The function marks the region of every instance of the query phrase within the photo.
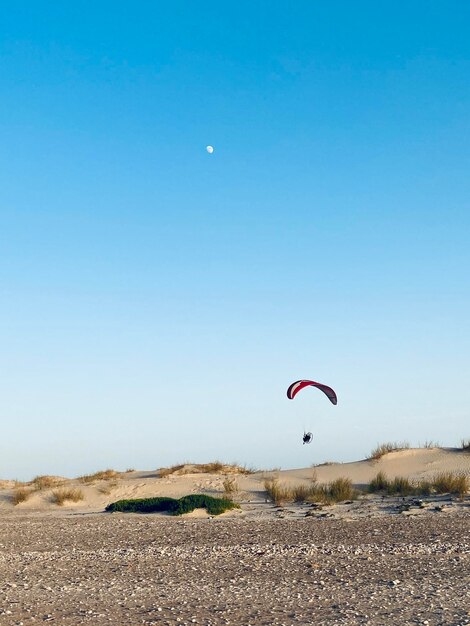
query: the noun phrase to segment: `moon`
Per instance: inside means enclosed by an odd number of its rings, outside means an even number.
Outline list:
[[[211,154],[215,151],[214,150],[213,146],[209,145],[207,146],[206,147],[206,151],[210,154]]]

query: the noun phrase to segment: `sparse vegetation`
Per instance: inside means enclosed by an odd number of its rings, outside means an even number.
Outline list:
[[[33,488],[37,490],[42,490],[51,488],[59,486],[64,483],[64,479],[56,476],[44,475],[34,477],[30,484]]]
[[[85,484],[90,484],[98,481],[105,480],[113,479],[117,478],[120,474],[116,470],[110,469],[105,469],[107,470],[98,471],[92,474],[84,475],[77,478],[78,481]]]
[[[291,489],[291,496],[294,502],[299,503],[306,502],[313,492],[313,485],[300,484],[295,486]]]
[[[166,468],[161,468],[158,470],[160,478],[164,478],[174,473],[180,472],[185,466],[184,464],[179,464]]]
[[[61,506],[67,501],[77,502],[84,499],[84,495],[81,489],[75,488],[70,489],[64,488],[53,491],[52,496],[53,502],[60,506]]]
[[[456,494],[462,497],[470,491],[470,479],[464,474],[448,472],[438,474],[431,480],[423,480],[413,482],[406,478],[402,477],[396,477],[392,480],[387,479],[383,472],[379,472],[371,481],[369,485],[369,492],[381,492],[390,495],[423,495],[451,493]]]
[[[15,506],[25,501],[30,497],[32,492],[31,489],[29,489],[22,487],[17,487],[13,492],[12,497],[12,501]]]
[[[369,491],[373,493],[374,492],[387,491],[389,484],[388,480],[383,471],[379,471],[376,475],[369,483]]]
[[[414,494],[417,490],[421,496],[423,495],[419,484],[414,485],[408,478],[404,477],[395,477],[390,484],[390,492],[397,495],[406,496]]]
[[[289,501],[293,501],[293,496],[291,491],[284,485],[280,483],[277,477],[269,478],[264,480],[264,487],[269,498],[273,501],[276,506],[282,506],[285,502]]]
[[[391,452],[398,451],[411,448],[409,442],[385,442],[387,443],[378,444],[376,448],[372,450],[367,460],[379,460],[383,456]]]
[[[215,461],[203,464],[193,464],[189,463],[183,464],[179,464],[166,468],[160,468],[158,471],[159,477],[163,478],[173,474],[183,475],[193,473],[214,473],[218,474],[222,473],[227,474],[249,474],[254,473],[255,470],[239,465],[235,463],[231,464],[225,464],[217,460]]]
[[[352,482],[349,478],[340,477],[330,483],[327,487],[327,496],[335,502],[339,502],[352,499],[356,496],[355,490],[353,489]]]
[[[327,504],[331,504],[347,500],[353,499],[357,497],[357,491],[353,488],[351,480],[347,478],[339,478],[327,484],[317,484],[314,480],[310,485],[306,484],[302,484],[289,487],[279,482],[278,478],[273,478],[264,480],[264,486],[269,498],[279,507],[288,502],[321,502]]]
[[[461,442],[461,446],[462,450],[466,452],[470,452],[470,438],[468,439],[462,439]]]
[[[470,491],[470,481],[469,477],[462,473],[443,472],[436,475],[432,481],[432,488],[438,493],[446,493],[457,494],[460,498]]]
[[[236,496],[239,492],[239,486],[236,478],[232,476],[226,476],[223,481],[224,494],[229,497]]]
[[[223,463],[217,460],[212,462],[204,464],[199,464],[196,466],[199,472],[204,473],[220,473],[224,468],[225,467]]]
[[[127,500],[121,500],[111,504],[106,507],[106,511],[111,512],[137,512],[142,513],[167,512],[173,515],[180,515],[191,512],[195,509],[204,508],[211,515],[219,515],[230,509],[239,508],[239,505],[227,498],[216,498],[202,494],[195,494],[182,497],[179,499],[161,497]]]
[[[436,448],[440,448],[441,446],[439,442],[431,440],[426,440],[422,445],[421,447],[428,449]]]

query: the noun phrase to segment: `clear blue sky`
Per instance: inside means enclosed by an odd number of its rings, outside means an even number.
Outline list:
[[[407,439],[413,446],[430,439],[452,447],[470,435],[470,38],[470,5],[464,1],[381,2],[369,1],[105,2],[53,3],[33,0],[0,6],[0,418],[0,477],[28,478],[41,473],[74,475],[106,467],[147,469],[184,461],[226,460],[261,467],[303,467],[318,461],[362,459],[377,442]],[[292,402],[284,394],[289,383],[298,378],[313,378],[335,387],[340,402],[334,408],[319,391],[307,389]],[[316,435],[312,446],[300,444],[304,426]]]

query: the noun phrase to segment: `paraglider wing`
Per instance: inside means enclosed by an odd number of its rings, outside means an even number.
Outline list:
[[[294,399],[295,396],[299,391],[308,386],[312,386],[317,388],[321,390],[335,406],[337,403],[337,397],[335,391],[330,387],[326,385],[310,380],[298,380],[290,385],[287,391],[287,397],[290,399]]]

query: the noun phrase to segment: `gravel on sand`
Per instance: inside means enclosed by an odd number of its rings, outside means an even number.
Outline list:
[[[433,626],[470,624],[470,514],[464,512],[453,515],[440,514],[420,517],[388,516],[350,521],[330,519],[185,519],[148,515],[103,514],[60,517],[4,517],[0,519],[0,626],[25,625],[52,622],[65,626],[112,624],[116,626],[196,624],[218,626],[337,624],[351,625],[426,624]]]

